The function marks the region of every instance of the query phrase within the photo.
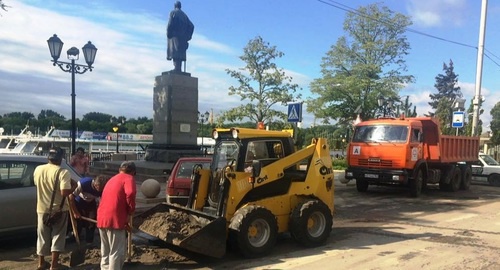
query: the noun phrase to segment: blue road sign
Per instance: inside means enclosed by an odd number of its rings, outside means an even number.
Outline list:
[[[302,120],[302,103],[291,103],[293,104],[288,104],[288,122],[295,122],[295,123],[303,121]]]
[[[454,128],[462,128],[464,125],[464,112],[458,111],[453,113],[452,126]]]

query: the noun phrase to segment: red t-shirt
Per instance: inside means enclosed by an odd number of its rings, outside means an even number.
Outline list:
[[[97,228],[120,229],[125,229],[125,226],[128,222],[128,215],[131,215],[135,210],[136,204],[135,200],[136,196],[136,184],[133,176],[125,173],[119,173],[110,179],[106,184],[103,191],[97,214]]]

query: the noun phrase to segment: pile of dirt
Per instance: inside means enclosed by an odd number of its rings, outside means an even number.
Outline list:
[[[204,218],[194,216],[184,212],[173,210],[163,212],[155,212],[142,217],[138,217],[134,219],[134,227],[141,231],[156,237],[164,241],[177,244],[188,236],[194,234],[207,224],[209,223],[209,220]]]
[[[187,258],[172,251],[168,249],[162,248],[150,247],[142,245],[132,245],[132,251],[131,262],[137,262],[145,264],[156,264],[170,262],[184,262],[188,260]],[[92,247],[86,249],[85,254],[85,262],[79,266],[99,265],[101,258],[100,247]],[[70,252],[66,253],[62,253],[60,256],[60,259],[63,264],[69,265],[70,259]]]

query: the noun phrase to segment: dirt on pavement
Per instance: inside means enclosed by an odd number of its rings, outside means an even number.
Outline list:
[[[385,187],[371,187],[366,193],[358,193],[355,186],[350,184],[335,186],[335,203],[334,228],[326,244],[317,248],[305,248],[294,242],[289,235],[281,235],[273,251],[265,257],[256,259],[245,259],[235,251],[228,249],[226,256],[221,259],[212,259],[201,256],[181,254],[174,252],[167,247],[143,239],[138,236],[134,236],[132,260],[126,263],[124,269],[308,269],[329,269],[333,264],[340,269],[366,270],[391,269],[470,269],[493,270],[500,269],[498,258],[500,250],[500,200],[500,187],[473,185],[469,191],[445,192],[435,189],[426,190],[420,198],[410,198],[405,190]],[[35,269],[37,261],[35,253],[36,237],[32,235],[23,239],[19,239],[6,242],[0,240],[0,269]],[[100,249],[95,246],[87,249],[85,263],[72,269],[99,269]],[[69,252],[77,247],[75,243],[69,243],[61,258],[62,264],[69,265]],[[151,218],[156,224],[150,226],[162,226],[158,223],[166,217]],[[97,234],[94,245],[98,245],[99,239]],[[167,226],[178,226],[172,223]]]

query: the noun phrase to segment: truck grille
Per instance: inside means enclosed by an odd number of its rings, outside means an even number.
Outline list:
[[[366,159],[358,159],[358,166],[363,166],[379,168],[392,168],[393,166],[393,162],[390,160],[370,161],[372,160]]]

